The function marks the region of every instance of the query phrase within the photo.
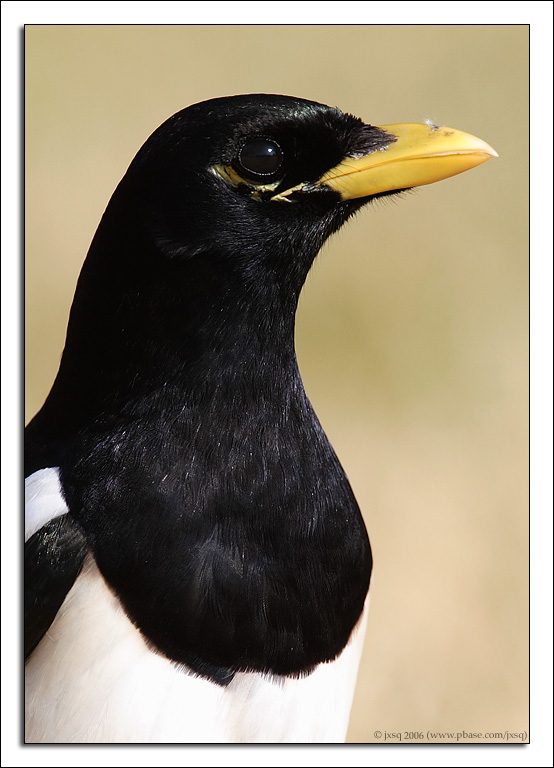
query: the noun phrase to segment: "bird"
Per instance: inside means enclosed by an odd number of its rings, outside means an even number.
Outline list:
[[[78,278],[59,370],[45,403],[25,429],[25,739],[27,743],[339,743],[345,740],[367,618],[372,553],[364,521],[348,478],[307,397],[293,347],[296,309],[305,279],[324,242],[368,202],[459,174],[497,155],[490,145],[475,136],[430,122],[373,125],[345,111],[306,99],[270,94],[247,94],[210,99],[184,108],[162,123],[136,154],[106,207]]]

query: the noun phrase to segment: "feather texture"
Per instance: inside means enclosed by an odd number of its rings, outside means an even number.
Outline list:
[[[59,475],[59,468],[45,468],[38,470],[25,479],[25,543],[48,522],[68,512],[68,508],[63,496]]]
[[[107,586],[93,559],[89,556],[84,567],[47,633],[26,666],[26,742],[31,743],[265,743],[342,742],[345,737],[365,628],[366,610],[342,654],[335,661],[320,665],[309,677],[285,678],[255,673],[238,673],[226,688],[195,675],[153,651],[125,614],[118,599]]]

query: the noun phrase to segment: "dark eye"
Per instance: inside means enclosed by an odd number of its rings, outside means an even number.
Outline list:
[[[243,169],[256,176],[269,176],[278,171],[283,161],[283,153],[280,147],[275,141],[261,138],[248,140],[241,149],[238,158],[239,162]]]

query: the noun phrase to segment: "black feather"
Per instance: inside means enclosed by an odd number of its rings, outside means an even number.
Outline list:
[[[82,567],[87,548],[85,538],[69,515],[62,515],[38,530],[26,543],[24,553],[25,583],[25,659],[30,655],[50,626],[68,592],[71,588]]]
[[[390,143],[391,137],[351,116],[319,104],[282,97],[258,95],[217,100],[184,109],[161,126],[139,152],[111,199],[95,236],[77,286],[60,370],[47,402],[30,426],[31,468],[57,464],[69,508],[109,585],[119,596],[129,616],[158,651],[223,685],[240,669],[298,676],[341,653],[363,608],[371,571],[371,551],[363,522],[348,481],[305,395],[294,352],[294,322],[299,292],[322,243],[366,200],[341,201],[336,193],[322,189],[299,195],[295,203],[263,202],[226,183],[211,170],[218,164],[234,165],[246,137],[271,136],[283,150],[285,159],[279,180],[283,188],[315,180],[342,159]],[[75,542],[72,574],[84,550],[80,533]]]

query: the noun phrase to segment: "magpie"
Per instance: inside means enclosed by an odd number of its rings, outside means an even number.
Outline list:
[[[345,739],[364,630],[372,557],[367,532],[351,487],[305,393],[294,349],[295,311],[304,280],[322,244],[368,201],[458,174],[497,155],[489,145],[474,136],[430,123],[373,126],[341,110],[298,98],[257,94],[219,98],[190,106],[166,120],[142,146],[112,196],[93,239],[75,290],[59,372],[44,405],[25,430],[25,738],[28,743],[220,743],[339,742]]]

